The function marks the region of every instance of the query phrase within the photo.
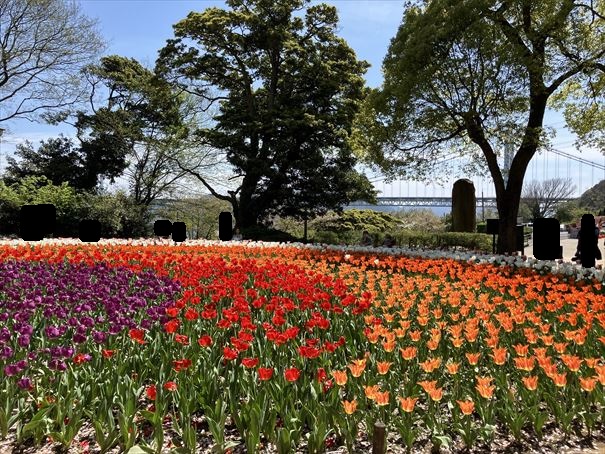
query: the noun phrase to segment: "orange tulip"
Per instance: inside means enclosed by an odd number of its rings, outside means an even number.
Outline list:
[[[474,403],[472,400],[464,401],[457,400],[458,406],[459,404],[460,409],[464,415],[469,415],[473,413],[474,409]]]
[[[580,381],[580,387],[585,391],[589,392],[593,391],[597,382],[597,378],[595,377],[582,377],[578,380]]]
[[[371,400],[374,400],[376,396],[376,393],[380,392],[379,389],[379,385],[374,385],[372,386],[364,386],[364,392],[367,398]]]
[[[395,334],[397,338],[402,338],[405,336],[406,332],[406,330],[400,328],[397,328],[393,329],[393,331]]]
[[[496,365],[501,365],[505,364],[507,356],[507,349],[503,347],[501,348],[494,348],[493,350],[493,354],[491,355]]]
[[[331,372],[332,375],[339,386],[344,386],[347,382],[348,379],[346,371],[340,371],[336,370]]]
[[[345,400],[342,401],[345,413],[349,415],[354,413],[356,411],[357,407],[357,401],[355,398],[353,401],[349,401]]]
[[[484,398],[489,399],[493,396],[493,393],[495,389],[495,386],[476,385],[476,389],[480,395]]]
[[[558,372],[557,366],[554,364],[548,363],[550,364],[544,364],[542,367],[543,370],[548,377],[552,379]]]
[[[528,357],[515,357],[514,360],[516,368],[520,370],[527,371],[532,371],[534,367],[535,363],[535,358],[532,356]]]
[[[374,395],[374,400],[378,406],[385,406],[389,404],[390,400],[389,395],[389,391],[386,391],[382,392],[376,392]]]
[[[498,335],[493,337],[490,337],[486,339],[486,345],[490,348],[494,349],[497,348],[499,341]]]
[[[581,365],[583,361],[578,357],[574,355],[568,355],[562,354],[561,358],[563,362],[570,371],[575,372],[579,371]]]
[[[365,369],[365,364],[361,365],[361,364],[352,363],[354,364],[349,364],[348,367],[351,371],[351,375],[356,378],[360,377]]]
[[[443,395],[443,388],[432,388],[434,389],[430,389],[427,391],[430,397],[433,401],[440,401]]]
[[[492,377],[485,377],[477,376],[476,378],[477,382],[476,389],[483,398],[490,399],[493,395],[494,389],[495,391],[495,386],[491,385]]]
[[[396,345],[396,341],[394,340],[386,340],[382,342],[383,349],[387,352],[391,352],[395,349]]]
[[[404,398],[402,397],[398,397],[399,402],[401,407],[403,411],[409,413],[413,412],[416,402],[419,399],[416,397],[408,397]]]
[[[559,343],[560,342],[555,342],[554,344],[555,350],[558,352],[556,353],[562,354],[564,353],[566,348],[567,348],[567,342]]]
[[[400,349],[401,354],[403,359],[408,361],[414,359],[416,356],[417,352],[417,348],[415,347],[408,347],[404,349]]]
[[[453,363],[448,363],[446,366],[447,369],[450,374],[453,375],[457,374],[459,369],[460,364],[459,363],[455,363],[451,362]]]
[[[469,364],[473,366],[477,365],[479,359],[481,355],[480,353],[466,353],[467,361],[468,359]]]
[[[538,376],[529,376],[527,377],[523,377],[522,380],[525,386],[528,390],[533,391],[537,389],[538,380]]]
[[[557,373],[558,374],[553,374],[553,377],[551,377],[554,383],[557,387],[565,387],[566,385],[566,374],[564,373],[559,374]]]
[[[479,333],[479,329],[477,328],[472,328],[474,329],[469,329],[465,330],[465,336],[468,342],[473,343],[475,342],[477,337]]]
[[[553,335],[543,335],[542,334],[541,339],[544,344],[545,345],[549,346],[553,345],[554,337]]]
[[[425,326],[428,324],[429,318],[430,317],[424,316],[417,316],[417,320],[419,325],[421,326]]]
[[[602,386],[605,386],[605,365],[595,365],[594,369],[597,373],[597,377],[599,381]]]
[[[380,375],[384,375],[388,373],[389,369],[392,364],[392,362],[377,362],[377,368],[378,372]]]
[[[517,355],[520,356],[526,356],[528,353],[529,345],[528,345],[517,344],[512,347],[515,349]]]
[[[422,332],[418,330],[414,331],[409,331],[409,335],[411,340],[415,342],[419,341],[421,337]]]
[[[425,380],[417,383],[424,389],[424,391],[428,393],[431,390],[435,389],[437,384],[437,381],[429,381]]]
[[[459,348],[463,345],[464,341],[464,339],[459,337],[455,337],[450,340],[455,348]]]
[[[375,344],[378,340],[380,336],[380,333],[377,331],[371,331],[367,333],[366,336],[368,340],[371,344]]]
[[[436,338],[438,339],[432,339],[426,343],[427,347],[427,348],[432,351],[436,350],[439,346],[440,339]]]
[[[429,373],[433,371],[438,368],[441,363],[441,359],[439,358],[435,358],[431,359],[428,359],[424,362],[419,363],[422,368],[425,372]]]

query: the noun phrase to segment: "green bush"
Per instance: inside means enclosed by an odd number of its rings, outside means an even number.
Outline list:
[[[286,232],[261,226],[257,226],[253,227],[249,227],[241,230],[242,238],[256,241],[279,242],[301,242],[301,240]]]
[[[319,243],[335,245],[341,244],[338,234],[336,232],[328,231],[317,231],[314,235],[311,240],[314,243]]]
[[[21,206],[29,204],[54,204],[56,211],[56,222],[55,237],[68,237],[77,236],[79,220],[83,209],[83,196],[65,182],[57,186],[44,176],[25,177],[16,183],[7,186],[0,181],[0,233],[4,235],[18,235],[20,227],[20,212]]]
[[[338,233],[351,232],[359,232],[366,230],[372,234],[387,231],[392,231],[398,228],[402,225],[402,221],[394,216],[387,213],[379,212],[371,210],[364,210],[353,209],[344,211],[340,214],[331,212],[310,222],[310,227],[316,231],[330,231]]]

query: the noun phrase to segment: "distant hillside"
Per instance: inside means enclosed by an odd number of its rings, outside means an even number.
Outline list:
[[[586,191],[581,195],[579,199],[579,203],[580,207],[584,208],[591,211],[600,212],[605,209],[605,180],[602,180],[596,185]]]

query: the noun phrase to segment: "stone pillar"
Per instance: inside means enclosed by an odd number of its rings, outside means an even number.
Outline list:
[[[460,179],[455,182],[453,186],[452,197],[452,223],[454,232],[475,232],[476,226],[476,205],[475,190],[473,182],[467,179]]]

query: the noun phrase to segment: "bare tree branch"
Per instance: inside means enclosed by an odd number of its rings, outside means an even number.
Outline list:
[[[60,109],[83,100],[85,93],[82,89],[79,74],[81,69],[96,58],[105,47],[97,30],[96,22],[83,15],[78,4],[70,0],[43,0],[39,1],[19,0],[0,0],[0,73],[1,104],[0,115],[0,123],[18,117],[32,119],[31,114]]]

